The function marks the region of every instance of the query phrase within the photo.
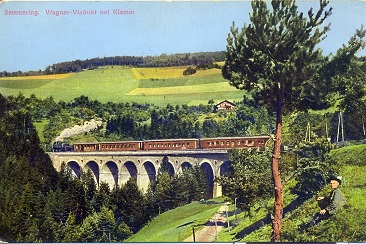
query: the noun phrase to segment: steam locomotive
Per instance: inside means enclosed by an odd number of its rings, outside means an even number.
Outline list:
[[[75,143],[71,146],[66,143],[62,143],[58,142],[53,145],[53,152],[65,152],[70,151],[81,152],[114,151],[137,151],[142,150],[146,151],[153,150],[203,150],[211,149],[212,150],[242,148],[257,148],[259,149],[264,148],[271,136],[248,136],[246,137],[219,137],[215,138],[189,139],[160,139],[154,140],[132,141],[103,142],[89,143]]]
[[[56,152],[61,152],[74,151],[74,147],[69,145],[69,144],[57,141],[55,143],[54,141],[53,147],[53,151]]]

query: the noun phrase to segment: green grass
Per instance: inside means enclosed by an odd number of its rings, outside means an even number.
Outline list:
[[[364,166],[351,166],[347,165],[342,168],[342,172],[344,180],[344,182],[343,186],[347,200],[348,204],[358,209],[362,209],[366,210],[366,205],[364,204],[366,197],[366,181],[365,183],[366,175],[366,167]]]
[[[168,87],[181,86],[185,86],[187,81],[186,79],[182,78],[173,79],[169,78],[170,79],[147,80],[141,80],[139,83],[139,88],[155,88]]]
[[[196,225],[195,229],[199,230],[199,227],[205,224],[223,204],[222,199],[218,199],[207,202],[195,202],[164,213],[154,219],[146,226],[130,238],[125,241],[128,242],[182,242],[192,234],[192,227]]]
[[[361,144],[363,145],[356,145],[344,147],[334,150],[330,153],[330,157],[336,161],[337,162],[342,162],[343,165],[351,165],[366,166],[365,157],[366,159],[366,144]]]
[[[97,100],[101,102],[125,102],[148,103],[163,107],[167,104],[175,105],[192,104],[196,105],[197,101],[206,104],[210,99],[221,100],[241,100],[245,92],[237,90],[228,83],[221,75],[220,70],[216,69],[198,71],[196,75],[188,76],[178,75],[182,68],[180,67],[159,68],[159,72],[154,73],[154,69],[147,68],[142,79],[138,79],[130,67],[114,66],[112,67],[102,67],[92,70],[88,70],[66,76],[57,76],[2,78],[0,80],[0,93],[6,96],[11,95],[17,95],[21,92],[27,97],[33,94],[42,99],[52,96],[57,101],[70,101],[82,95],[86,96],[91,100]],[[144,72],[144,68],[139,68],[137,72]],[[150,77],[149,74],[155,75]]]
[[[227,83],[227,81],[222,78],[221,74],[211,74],[203,75],[203,74],[199,76],[191,76],[176,78],[167,78],[140,80],[139,87],[140,88],[154,88],[165,87],[182,86],[199,85],[215,83],[223,83],[221,82]]]
[[[347,198],[347,203],[357,209],[361,209],[366,210],[366,204],[364,204],[366,197],[366,164],[365,160],[366,154],[366,145],[365,144],[361,145],[357,145],[345,147],[331,151],[330,157],[338,164],[341,164],[340,174],[343,180],[342,187],[344,188],[344,192]]]
[[[199,70],[194,74],[188,76],[184,76],[183,73],[189,66],[181,66],[177,67],[173,67],[151,68],[132,68],[132,72],[136,78],[137,79],[143,80],[150,79],[165,79],[174,78],[193,77],[206,76],[211,75],[215,75],[219,74],[221,77],[221,70],[216,68],[203,70]]]
[[[34,126],[35,126],[38,133],[38,134],[40,141],[40,145],[43,147],[45,144],[45,139],[43,135],[43,132],[45,127],[48,123],[49,121],[45,119],[46,120],[38,121],[34,122]],[[46,149],[45,147],[44,149]]]
[[[230,86],[226,83],[220,82],[221,83],[204,84],[184,86],[159,87],[147,88],[137,88],[128,93],[127,95],[149,95],[147,96],[156,95],[171,95],[184,94],[209,93],[213,91],[222,91],[227,92],[236,91],[236,88]]]
[[[0,82],[2,88],[19,90],[18,89],[22,90],[35,89],[40,88],[45,85],[53,81],[51,79],[49,80],[46,79],[42,80],[13,80],[1,79]]]

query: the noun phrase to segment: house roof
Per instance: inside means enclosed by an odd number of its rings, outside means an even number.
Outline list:
[[[233,106],[235,106],[237,105],[227,100],[225,100],[221,102],[216,105],[217,106],[223,103],[228,103]]]

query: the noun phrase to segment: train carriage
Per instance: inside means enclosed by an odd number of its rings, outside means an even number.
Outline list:
[[[163,139],[159,140],[145,140],[143,144],[143,150],[194,150],[199,148],[199,140],[197,139]]]
[[[142,149],[142,146],[143,142],[141,141],[120,141],[116,142],[100,142],[99,145],[99,150],[102,151],[137,151]]]
[[[268,136],[250,136],[246,137],[226,137],[208,138],[204,138],[200,140],[200,148],[203,149],[224,149],[245,148],[261,148],[265,147],[266,144],[270,137]]]
[[[77,152],[90,152],[99,151],[99,143],[75,143],[73,144],[74,148],[74,151]]]

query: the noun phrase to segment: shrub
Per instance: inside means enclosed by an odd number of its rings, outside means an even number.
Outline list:
[[[193,67],[188,67],[187,69],[183,71],[183,74],[184,76],[191,75],[196,73],[196,69],[192,68]]]

